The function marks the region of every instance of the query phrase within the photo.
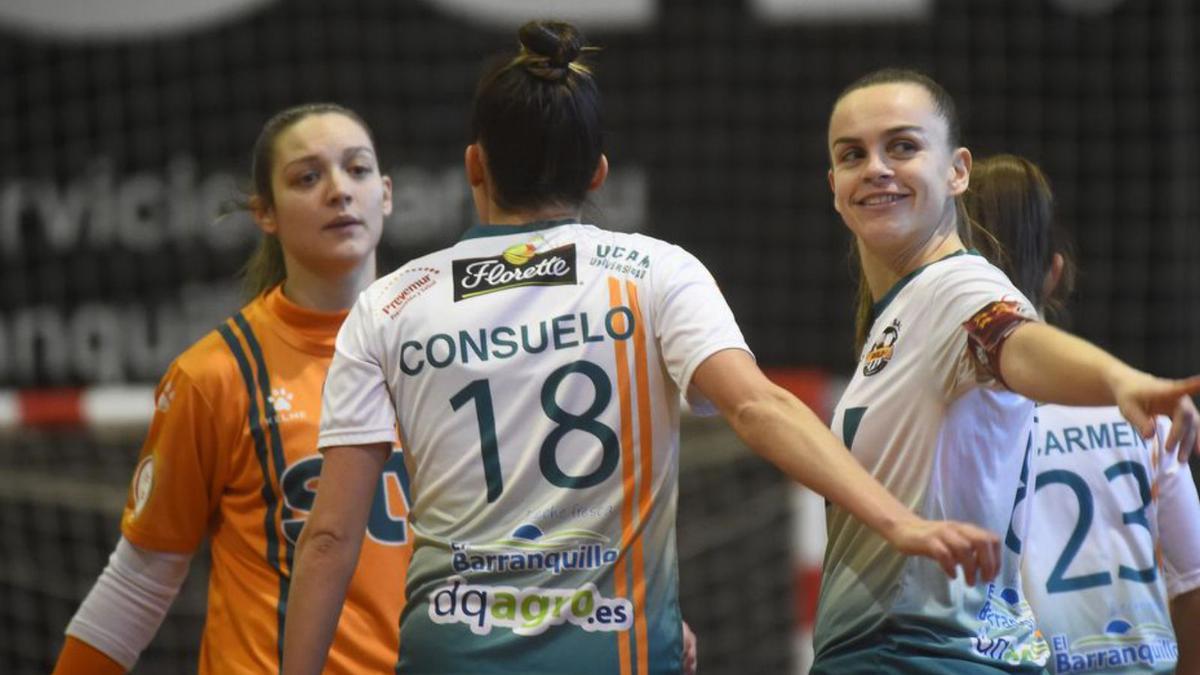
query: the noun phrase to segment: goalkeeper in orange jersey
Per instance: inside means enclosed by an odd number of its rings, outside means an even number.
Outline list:
[[[358,114],[335,104],[312,104],[285,109],[265,124],[253,150],[251,213],[264,235],[245,272],[252,301],[173,361],[156,390],[157,408],[132,482],[122,522],[122,536],[104,571],[69,625],[55,673],[119,673],[131,668],[158,628],[187,573],[190,558],[207,538],[211,559],[207,614],[200,650],[200,673],[263,673],[279,671],[294,546],[315,498],[323,458],[316,450],[322,386],[338,330],[359,292],[375,279],[375,250],[391,205],[391,180],[381,173],[371,133]],[[375,484],[367,535],[327,662],[328,673],[393,673],[398,649],[398,629],[409,550],[406,493],[408,486],[401,452],[394,450]]]

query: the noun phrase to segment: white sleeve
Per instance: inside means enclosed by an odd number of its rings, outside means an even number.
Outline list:
[[[691,254],[677,246],[672,246],[672,255],[657,268],[655,281],[654,329],[668,373],[683,393],[694,414],[710,415],[716,412],[712,404],[689,386],[695,370],[708,356],[725,349],[738,349],[751,353],[731,310],[712,276],[702,263]]]
[[[938,333],[933,336],[935,347],[929,352],[933,361],[930,365],[931,371],[940,380],[945,400],[954,400],[966,390],[978,386],[1000,387],[968,346],[968,332],[964,324],[971,320],[982,310],[995,302],[1012,302],[1018,314],[1030,320],[1037,320],[1037,314],[1032,305],[997,268],[989,266],[971,266],[961,268],[943,276],[934,290],[932,311]]]
[[[396,438],[395,413],[388,389],[383,363],[382,350],[375,339],[369,289],[361,294],[340,329],[336,342],[335,353],[324,382],[318,447],[323,448],[341,445],[358,445],[381,442],[393,443]]]
[[[1163,558],[1168,596],[1172,598],[1200,587],[1200,501],[1192,473],[1188,465],[1184,464],[1173,473],[1161,475],[1159,488],[1157,518],[1159,529],[1159,540]],[[1165,438],[1170,425],[1159,422],[1161,438]],[[1170,462],[1178,461],[1171,457]]]
[[[152,640],[186,577],[191,555],[151,551],[134,546],[122,537],[110,557],[108,564],[68,625],[65,632],[104,653],[127,669],[132,669],[140,654]]]

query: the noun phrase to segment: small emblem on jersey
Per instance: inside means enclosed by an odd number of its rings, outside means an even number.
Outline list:
[[[154,470],[153,455],[149,455],[140,462],[135,472],[132,482],[132,489],[134,501],[134,517],[140,514],[148,500],[152,490],[154,477]]]
[[[295,410],[294,393],[281,386],[271,390],[271,394],[266,398],[269,405],[268,412],[274,414],[267,417],[268,422],[276,424],[306,419],[307,415],[305,410]]]
[[[283,387],[272,389],[272,394],[269,398],[272,405],[277,412],[283,412],[292,410],[292,402],[294,395]]]
[[[864,357],[863,374],[869,377],[881,372],[891,360],[894,354],[895,344],[898,339],[901,322],[897,319],[887,326],[879,340],[874,343]]]
[[[395,283],[401,283],[403,288],[380,310],[390,318],[395,319],[409,302],[431,289],[436,283],[440,270],[429,267],[419,267],[400,271]],[[415,280],[410,278],[415,276]]]
[[[1000,355],[1003,344],[1015,329],[1030,319],[1022,313],[1022,304],[1016,301],[1002,300],[989,303],[963,324],[967,334],[968,344],[979,363],[988,369],[992,376],[1003,383],[1000,371]]]
[[[589,261],[590,265],[637,279],[642,279],[650,267],[650,256],[636,250],[619,246],[598,244],[594,255]]]
[[[529,242],[509,247],[500,255],[491,257],[456,260],[452,262],[455,302],[477,296],[523,286],[534,286],[572,285],[576,283],[576,252],[574,243],[543,251],[544,240],[539,237]]]
[[[156,406],[157,410],[164,413],[168,411],[175,396],[175,390],[173,381],[168,381],[162,388],[156,401]]]
[[[523,266],[529,262],[532,257],[536,254],[536,242],[529,242],[510,247],[503,252],[502,256],[504,260],[517,267]]]

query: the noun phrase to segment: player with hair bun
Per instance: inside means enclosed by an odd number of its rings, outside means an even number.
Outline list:
[[[211,558],[206,621],[200,648],[199,673],[278,673],[295,542],[312,505],[323,460],[316,450],[320,394],[338,330],[357,294],[375,279],[375,252],[391,202],[391,180],[381,173],[369,127],[352,111],[336,104],[308,104],[286,109],[267,121],[254,145],[249,209],[264,234],[244,273],[252,301],[174,360],[156,390],[157,404],[122,518],[122,537],[101,576],[67,627],[67,639],[54,672],[58,675],[120,673],[131,668],[154,635],[185,578],[192,555],[207,539]],[[386,442],[381,473],[364,490],[371,512],[368,533],[330,651],[327,672],[349,674],[394,672],[403,581],[410,548],[406,517],[407,478],[400,453]]]
[[[1173,453],[1163,453],[1160,441],[1169,435],[1168,421],[1160,417],[1157,439],[1143,440],[1129,427],[1115,407],[1079,407],[1043,405],[1037,408],[1031,467],[1025,498],[1029,503],[1031,526],[1021,542],[1023,580],[1039,626],[1052,651],[1048,666],[1051,671],[1200,673],[1200,646],[1188,638],[1200,624],[1200,500],[1191,472],[1175,463]],[[968,214],[996,237],[1001,266],[1040,310],[1061,308],[1074,272],[1064,234],[1054,221],[1052,188],[1039,167],[1024,157],[997,154],[974,164],[971,187],[964,195]]]
[[[1017,542],[1026,525],[1018,504],[1027,492],[1030,428],[1036,399],[1075,405],[1118,405],[1139,436],[1155,434],[1154,414],[1175,415],[1168,448],[1185,456],[1195,449],[1198,420],[1187,396],[1200,389],[1200,377],[1175,382],[1143,374],[1086,342],[1039,322],[1034,305],[995,267],[971,248],[973,232],[959,199],[969,186],[973,158],[961,144],[954,102],[942,87],[919,71],[885,68],[854,81],[836,99],[828,125],[829,179],[835,209],[853,235],[861,272],[858,324],[860,363],[836,408],[833,424],[857,459],[906,506],[926,518],[956,519],[1006,534],[997,579],[990,581],[938,567],[929,560],[901,557],[839,504],[827,510],[828,539],[814,637],[814,673],[941,673],[1042,672],[1050,651],[1022,594]]]
[[[607,177],[600,122],[600,100],[581,35],[567,23],[530,21],[519,29],[520,52],[488,68],[477,86],[465,163],[479,221],[456,245],[412,261],[365,290],[341,330],[325,388],[320,444],[326,456],[322,489],[299,546],[287,620],[285,673],[319,673],[369,508],[364,489],[379,478],[392,428],[401,428],[410,476],[415,549],[407,583],[408,603],[402,621],[399,672],[646,675],[681,672],[681,644],[674,527],[678,464],[679,396],[684,393],[695,410],[719,410],[749,447],[860,519],[900,552],[934,557],[950,571],[961,564],[971,578],[994,575],[999,537],[967,524],[919,519],[870,478],[814,414],[760,372],[716,283],[701,263],[683,249],[650,237],[609,231],[580,223],[581,204]]]

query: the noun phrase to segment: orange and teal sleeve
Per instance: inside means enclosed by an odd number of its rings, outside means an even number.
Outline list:
[[[177,361],[167,372],[155,392],[156,410],[131,483],[122,521],[122,534],[134,545],[150,550],[185,553],[193,552],[205,537],[220,494],[220,456],[219,411],[213,409],[212,401],[220,399],[220,391],[206,391]]]
[[[88,644],[68,635],[56,663],[52,675],[120,675],[126,672],[120,664],[102,652]]]

